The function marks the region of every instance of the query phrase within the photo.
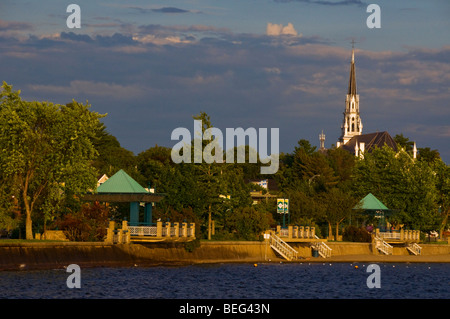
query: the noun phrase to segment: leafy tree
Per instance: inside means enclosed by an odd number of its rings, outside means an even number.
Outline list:
[[[440,159],[440,152],[439,154],[438,150],[432,150],[428,147],[424,147],[426,148],[418,148],[418,154],[417,156],[418,160],[423,161],[427,161],[425,162],[431,163],[435,161]]]
[[[403,151],[396,153],[390,148],[386,146],[381,149],[376,149],[371,153],[366,153],[363,160],[358,160],[355,169],[355,174],[353,188],[355,196],[361,199],[369,193],[371,193],[381,200],[387,207],[398,211],[397,216],[400,222],[411,228],[429,231],[436,229],[438,221],[437,210],[437,196],[434,173],[430,167],[426,162],[414,161],[410,155]]]
[[[328,150],[327,151],[327,158],[337,178],[338,183],[336,185],[342,189],[346,190],[350,190],[351,185],[353,181],[353,172],[355,164],[355,159],[356,157],[349,152],[342,148],[333,148]]]
[[[93,165],[101,175],[105,174],[110,177],[122,168],[134,179],[141,184],[145,184],[145,181],[143,177],[136,168],[136,161],[137,159],[132,152],[122,147],[116,137],[110,134],[103,123],[99,123],[99,124],[93,144],[98,153],[98,155],[93,162]]]
[[[435,179],[437,194],[437,204],[439,208],[438,212],[440,215],[440,224],[439,229],[440,237],[442,237],[442,233],[445,229],[449,227],[449,222],[448,218],[450,211],[450,166],[446,165],[441,159],[436,160],[430,164],[432,170],[435,175]]]
[[[231,214],[227,216],[227,221],[226,226],[230,232],[236,232],[236,237],[240,239],[250,240],[254,240],[263,232],[268,229],[271,222],[271,215],[267,212],[263,210],[258,210],[253,207],[241,207],[243,208],[238,208]]]
[[[26,239],[32,239],[32,217],[38,205],[47,219],[58,209],[60,201],[57,197],[68,192],[79,194],[95,187],[97,172],[91,164],[97,153],[92,143],[102,115],[89,111],[89,104],[84,105],[74,101],[69,105],[60,105],[47,102],[28,102],[20,99],[20,91],[14,92],[10,86],[4,82],[0,96],[0,146],[2,150],[0,157],[0,162],[3,178],[11,179],[19,191],[20,199],[26,212]]]
[[[326,192],[320,194],[321,202],[323,206],[322,217],[328,224],[328,229],[329,237],[332,238],[332,227],[335,226],[335,239],[338,240],[339,229],[339,225],[347,218],[351,215],[353,208],[357,205],[358,201],[349,193],[345,192],[338,188],[333,188]]]
[[[406,152],[410,153],[413,150],[414,142],[409,140],[409,138],[405,137],[402,132],[401,134],[398,134],[393,138],[396,143],[399,147],[399,148],[403,148]]]

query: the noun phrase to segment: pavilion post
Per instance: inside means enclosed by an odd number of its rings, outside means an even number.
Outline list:
[[[145,203],[144,221],[145,225],[151,225],[152,223],[152,203]]]
[[[130,202],[130,225],[133,226],[138,226],[139,222],[139,202]]]

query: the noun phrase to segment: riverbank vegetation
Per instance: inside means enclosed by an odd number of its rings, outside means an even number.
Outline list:
[[[155,145],[136,155],[122,147],[101,121],[103,116],[90,110],[90,105],[76,102],[60,105],[47,102],[24,101],[12,87],[4,83],[0,92],[0,227],[3,236],[32,239],[34,233],[41,233],[48,229],[63,229],[72,241],[101,241],[109,218],[120,220],[128,218],[129,206],[111,203],[107,206],[80,202],[80,195],[95,189],[97,179],[104,174],[110,177],[122,168],[142,186],[152,188],[166,197],[153,208],[153,221],[195,222],[198,226],[197,235],[201,239],[252,240],[258,239],[262,231],[280,224],[314,226],[319,236],[332,238],[343,234],[346,240],[366,241],[368,237],[361,226],[377,225],[378,220],[352,208],[368,193],[372,193],[395,213],[388,221],[394,226],[420,230],[427,233],[448,229],[448,217],[450,202],[450,167],[442,161],[437,150],[419,148],[418,159],[412,159],[412,142],[401,134],[394,137],[400,149],[397,153],[388,147],[379,148],[361,158],[357,158],[343,149],[333,147],[325,151],[319,150],[305,139],[300,139],[291,153],[281,153],[279,157],[279,171],[272,175],[260,175],[261,163],[248,163],[250,148],[245,147],[246,163],[173,163],[170,147]],[[277,214],[276,197],[290,199],[289,216]],[[201,120],[206,130],[214,125],[207,114],[201,113],[193,117]],[[268,179],[274,187],[264,188],[253,182]],[[272,195],[257,201],[251,194]]]

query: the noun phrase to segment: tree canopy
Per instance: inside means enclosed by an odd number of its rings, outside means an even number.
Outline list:
[[[66,227],[71,230],[72,237],[81,240],[102,240],[95,234],[108,217],[125,218],[129,208],[122,210],[120,205],[100,206],[87,206],[79,200],[80,194],[95,189],[98,178],[104,174],[111,176],[120,169],[124,170],[143,186],[165,194],[164,199],[156,205],[154,216],[175,221],[189,220],[198,224],[201,238],[257,239],[262,231],[281,223],[283,216],[277,214],[275,198],[268,197],[256,204],[251,194],[261,194],[290,199],[290,214],[287,219],[290,224],[315,226],[317,234],[339,237],[345,227],[351,226],[357,219],[353,208],[367,193],[372,193],[394,212],[391,223],[426,232],[448,229],[448,216],[450,209],[450,167],[442,161],[438,151],[426,147],[418,149],[418,159],[413,159],[412,152],[413,142],[401,134],[394,138],[401,149],[397,152],[388,147],[378,148],[357,158],[342,148],[319,150],[305,139],[300,139],[292,152],[279,154],[279,171],[271,175],[261,175],[259,164],[249,162],[250,152],[257,152],[248,146],[243,147],[246,163],[198,162],[174,164],[170,147],[155,145],[136,155],[123,147],[100,120],[104,116],[90,110],[90,105],[72,101],[65,105],[48,102],[26,101],[10,85],[3,83],[0,100],[0,229],[15,230],[24,226],[27,240],[33,238],[33,227],[39,231],[42,225]],[[206,113],[202,112],[192,117],[203,122],[202,132],[213,127],[213,121]],[[251,182],[265,178],[276,184],[276,188],[266,189]],[[354,225],[346,233],[348,237],[368,238]],[[196,145],[211,146],[212,137]],[[101,216],[98,220],[86,222],[92,214]],[[216,227],[216,235],[212,236],[212,220]],[[225,151],[215,148],[210,153]]]

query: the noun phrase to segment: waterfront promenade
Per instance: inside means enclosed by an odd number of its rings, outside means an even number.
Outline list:
[[[254,241],[245,242],[221,241],[200,241],[199,245],[193,249],[186,246],[186,243],[160,243],[142,244],[138,243],[124,244],[86,243],[66,242],[11,242],[0,240],[0,270],[17,270],[61,268],[73,263],[85,267],[140,266],[163,265],[180,265],[210,263],[259,263],[263,262],[284,263],[289,262],[279,256],[264,242]],[[438,262],[443,263],[450,262],[450,244],[423,244],[422,254],[417,256],[408,254],[405,247],[395,247],[393,255],[384,255],[371,251],[371,245],[365,243],[329,242],[328,244],[333,250],[333,254],[330,258],[312,257],[311,248],[300,244],[294,246],[299,252],[299,258],[290,263],[309,263],[358,262],[367,263],[365,262],[428,263]]]

